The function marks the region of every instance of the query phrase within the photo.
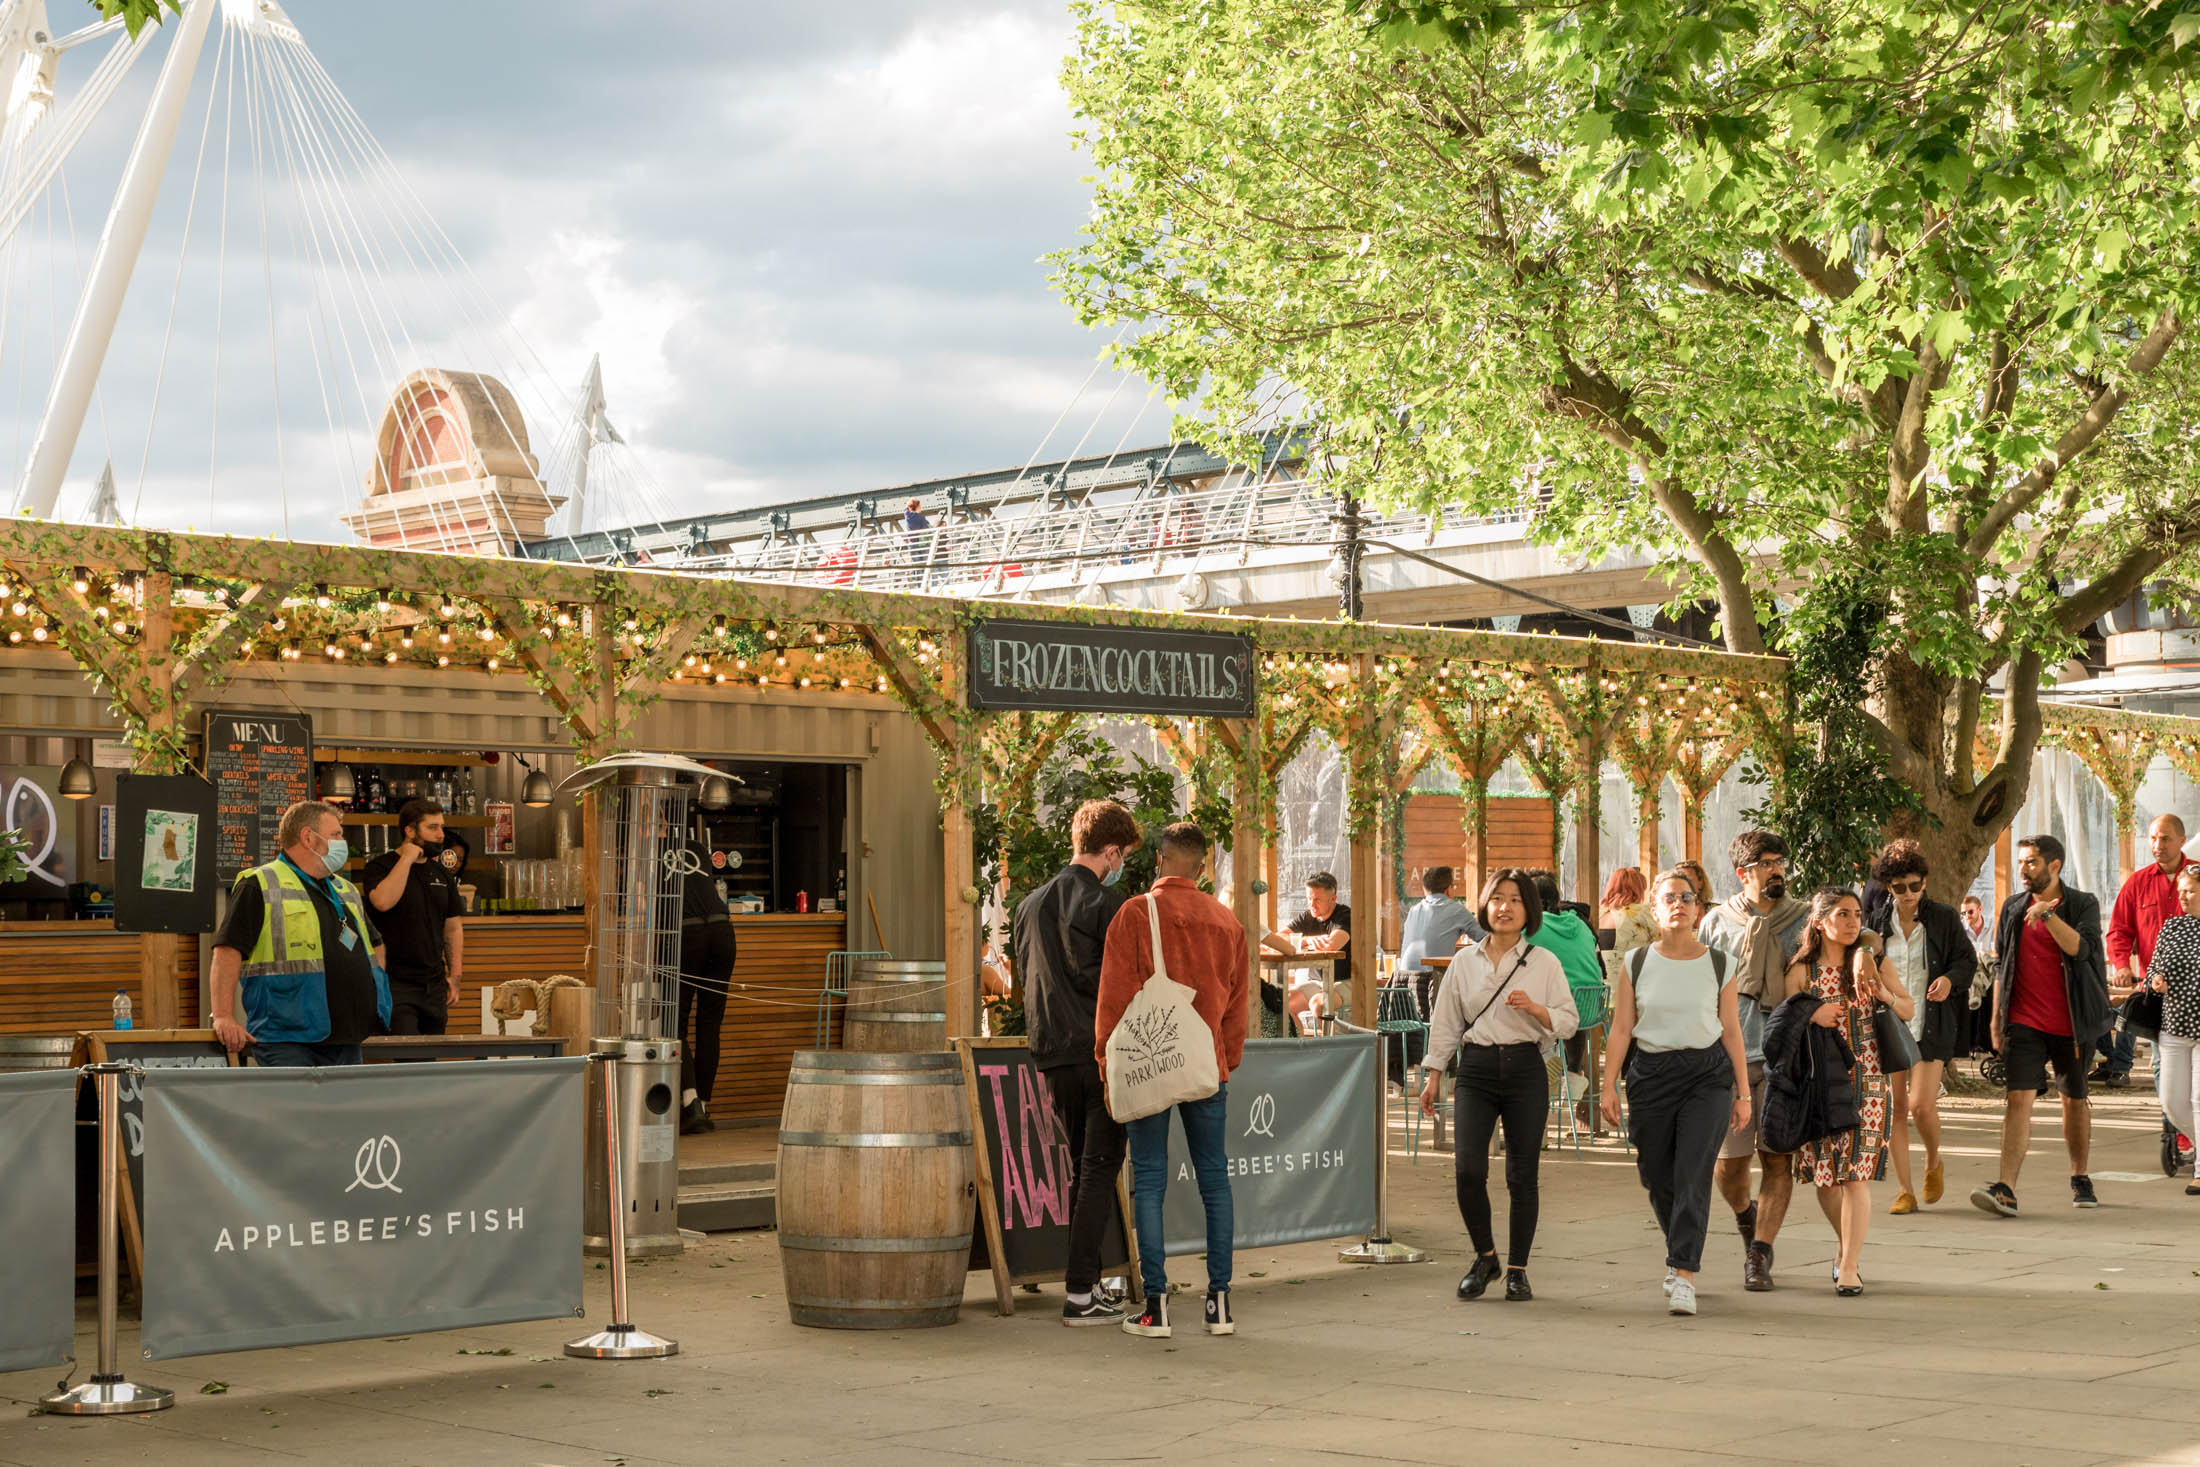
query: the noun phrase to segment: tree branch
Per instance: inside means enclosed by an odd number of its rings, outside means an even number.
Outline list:
[[[2096,441],[2129,398],[2122,385],[2110,385],[2091,399],[2079,421],[2065,432],[2051,451],[1998,499],[1971,534],[1965,545],[1967,555],[1984,557],[2009,524],[2051,489],[2059,473]],[[2181,324],[2173,308],[2165,308],[2126,365],[2124,380],[2150,376],[2181,333]]]

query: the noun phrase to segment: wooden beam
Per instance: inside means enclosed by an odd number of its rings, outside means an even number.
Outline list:
[[[244,646],[270,621],[279,615],[291,589],[271,583],[254,583],[232,601],[230,612],[200,630],[183,656],[175,677],[175,697],[189,709],[203,708],[217,697],[239,669],[238,659]]]
[[[974,831],[969,803],[970,770],[966,766],[976,751],[951,740],[942,757],[946,797],[943,802],[942,827],[944,881],[943,904],[946,1034],[949,1039],[979,1034],[978,927]],[[960,637],[941,642],[943,692],[953,708],[966,708],[967,689],[964,646]]]

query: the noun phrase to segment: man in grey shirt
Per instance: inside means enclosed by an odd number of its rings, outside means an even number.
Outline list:
[[[1750,1120],[1727,1137],[1714,1172],[1716,1185],[1734,1211],[1745,1246],[1745,1290],[1761,1293],[1773,1289],[1773,1246],[1788,1208],[1793,1186],[1790,1156],[1761,1149],[1757,1129],[1765,1097],[1764,1040],[1766,1016],[1782,1002],[1786,969],[1799,945],[1809,913],[1808,903],[1787,895],[1788,848],[1779,835],[1752,829],[1737,836],[1728,853],[1742,892],[1711,909],[1699,924],[1699,940],[1730,955],[1739,971],[1740,1021],[1751,1088]],[[1751,1200],[1751,1154],[1756,1154],[1762,1176],[1757,1197]]]
[[[1420,874],[1425,896],[1405,913],[1401,935],[1397,981],[1409,986],[1414,994],[1417,1012],[1425,1019],[1433,1012],[1432,989],[1435,974],[1423,960],[1434,954],[1448,959],[1457,949],[1462,938],[1478,941],[1484,934],[1473,913],[1449,893],[1455,875],[1449,866],[1430,866]],[[1394,1049],[1386,1043],[1392,1084],[1404,1085],[1406,1067],[1421,1060],[1426,1040],[1423,1034],[1403,1034],[1401,1048]]]

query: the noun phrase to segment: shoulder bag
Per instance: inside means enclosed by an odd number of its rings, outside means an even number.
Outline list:
[[[1106,1100],[1111,1117],[1125,1123],[1165,1111],[1176,1104],[1213,1097],[1221,1084],[1214,1033],[1196,1010],[1194,989],[1170,979],[1165,962],[1156,891],[1146,893],[1151,943],[1152,973],[1126,1007],[1106,1043]]]

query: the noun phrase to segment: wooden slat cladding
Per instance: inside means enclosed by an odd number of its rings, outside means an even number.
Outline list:
[[[1404,804],[1406,901],[1418,900],[1420,892],[1412,874],[1433,864],[1450,865],[1458,878],[1469,865],[1463,831],[1463,805],[1460,796],[1416,794]],[[1490,869],[1507,866],[1544,867],[1550,862],[1553,822],[1551,802],[1538,796],[1492,796],[1488,801]],[[1454,894],[1471,904],[1478,893],[1467,892],[1455,885]]]
[[[840,920],[816,917],[763,915],[736,918],[737,958],[720,1048],[721,1063],[711,1112],[716,1120],[777,1120],[781,1114],[793,1053],[814,1047],[817,997],[824,985],[827,954],[843,948],[846,928]],[[838,1047],[839,1032],[837,1016],[826,1047]]]
[[[113,931],[109,922],[90,923],[10,924],[0,935],[0,1034],[58,1034],[111,1027],[113,994],[118,987],[129,993],[139,1024],[146,1012],[141,980],[139,937]],[[199,969],[197,941],[187,938],[177,945],[178,988],[181,1002],[178,1027],[195,1027],[199,1021]]]
[[[567,974],[588,983],[592,976],[584,967],[586,928],[581,916],[546,915],[537,917],[471,918],[465,920],[465,955],[460,1000],[450,1013],[447,1028],[449,1033],[482,1033],[482,990],[513,979],[541,980],[556,974]],[[546,1026],[548,1015],[541,1015],[541,1023]]]

